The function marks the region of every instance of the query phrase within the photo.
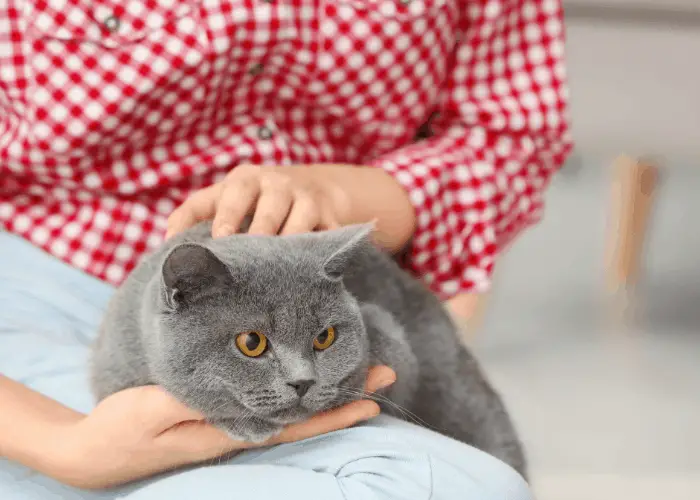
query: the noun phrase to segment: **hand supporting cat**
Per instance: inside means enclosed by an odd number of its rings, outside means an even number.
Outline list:
[[[0,415],[0,427],[10,429],[0,440],[0,456],[17,462],[66,484],[81,488],[94,489],[114,486],[177,467],[207,461],[244,449],[300,440],[345,428],[375,416],[380,412],[377,404],[369,400],[357,401],[328,412],[318,414],[306,421],[288,426],[272,440],[258,444],[233,440],[218,429],[204,421],[203,415],[187,407],[157,386],[136,387],[115,393],[102,401],[89,414],[83,415],[0,374],[0,399],[6,403]],[[369,369],[365,390],[370,394],[393,383],[395,375],[391,369],[379,366]]]

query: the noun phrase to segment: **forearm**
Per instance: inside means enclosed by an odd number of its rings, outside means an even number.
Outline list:
[[[79,421],[82,415],[39,393],[0,374],[0,456],[8,459],[55,478],[60,477],[60,460],[55,459],[65,444],[60,441],[67,428]]]
[[[311,165],[300,169],[302,175],[310,175],[315,178],[329,181],[328,184],[336,187],[335,192],[331,193],[341,224],[365,223],[376,219],[375,241],[381,246],[392,252],[400,251],[411,238],[415,229],[416,216],[408,195],[402,186],[390,175],[381,169],[373,167],[338,165]]]

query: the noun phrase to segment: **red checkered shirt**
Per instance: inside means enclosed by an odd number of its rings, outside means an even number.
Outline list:
[[[240,163],[283,165],[337,163],[375,166],[386,170],[406,189],[417,212],[417,226],[407,264],[442,296],[486,289],[496,254],[517,232],[540,217],[543,190],[570,150],[564,61],[564,31],[560,0],[4,0],[0,6],[0,224],[66,262],[115,285],[122,281],[143,253],[162,242],[168,214],[194,190],[215,182]],[[430,137],[416,141],[417,130],[427,123]]]

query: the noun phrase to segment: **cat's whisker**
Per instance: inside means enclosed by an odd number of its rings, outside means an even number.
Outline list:
[[[224,402],[217,406],[209,412],[212,414],[216,413],[219,410],[229,404],[230,404],[230,401],[224,401]]]
[[[364,396],[366,399],[370,399],[378,403],[384,403],[394,408],[399,411],[402,415],[406,416],[412,422],[418,425],[421,425],[434,430],[438,430],[435,427],[430,425],[414,413],[409,410],[403,406],[398,404],[386,397],[375,393],[367,394],[366,392]]]
[[[213,374],[212,381],[216,381],[218,382],[229,390],[234,394],[238,393],[239,389],[231,382],[227,380],[223,377],[216,374]],[[215,389],[219,389],[219,387],[214,387]]]
[[[355,396],[360,396],[364,399],[369,399],[379,403],[383,403],[398,411],[405,419],[415,424],[420,425],[436,430],[438,430],[428,424],[419,417],[404,407],[386,398],[376,394],[361,393],[351,393]]]
[[[376,393],[368,393],[353,389],[339,387],[338,391],[345,394],[358,397],[364,399],[369,399],[379,403],[383,403],[397,410],[410,421],[415,424],[431,429],[438,432],[444,432],[444,431],[432,426],[419,417],[414,413],[404,407],[384,396]]]
[[[216,459],[217,461],[217,465],[220,465],[222,462],[227,446],[226,447],[227,438],[226,436],[222,436],[221,441],[221,446],[218,455]]]
[[[252,413],[251,413],[246,409],[244,409],[243,413],[235,418],[233,420],[232,427],[235,428],[240,426],[241,427],[250,420]]]
[[[252,420],[257,416],[252,412],[248,410],[246,410],[246,411],[239,420],[236,421],[234,425],[240,424],[240,427],[245,427]]]
[[[244,408],[244,412],[240,415],[234,418],[232,423],[231,428],[235,429],[240,425],[241,427],[245,425],[253,416],[251,412],[245,409]],[[212,460],[211,465],[219,465],[223,462],[224,453],[223,453],[226,448],[226,438],[222,436],[222,442],[221,453],[217,457]]]

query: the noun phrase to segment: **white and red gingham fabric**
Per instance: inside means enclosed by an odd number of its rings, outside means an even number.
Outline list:
[[[417,210],[418,224],[408,264],[443,296],[486,289],[497,251],[520,230],[540,217],[543,189],[570,149],[564,62],[564,32],[560,0],[3,0],[0,4],[0,224],[67,262],[113,284],[120,283],[144,252],[162,242],[168,214],[194,190],[214,182],[240,162],[276,165],[338,163],[376,166],[390,172],[404,186]],[[432,137],[415,142],[416,130],[428,121]]]

